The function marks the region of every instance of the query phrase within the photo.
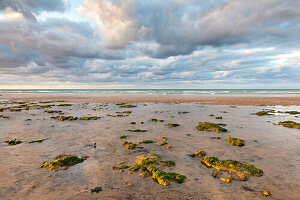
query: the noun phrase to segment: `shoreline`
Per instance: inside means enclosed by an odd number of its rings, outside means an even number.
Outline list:
[[[193,103],[211,105],[226,105],[249,106],[271,106],[280,105],[285,106],[296,105],[300,105],[300,96],[235,96],[227,96],[223,95],[217,96],[206,96],[184,95],[118,95],[82,94],[60,94],[56,93],[46,94],[40,94],[8,93],[0,93],[0,101],[61,101],[77,103],[120,103],[124,102],[129,103]]]

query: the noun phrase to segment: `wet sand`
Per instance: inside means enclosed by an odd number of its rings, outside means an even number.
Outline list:
[[[300,130],[287,128],[272,124],[280,121],[291,120],[299,123],[299,119],[295,115],[283,114],[268,116],[258,116],[250,114],[264,109],[287,110],[300,110],[299,106],[245,106],[229,107],[235,103],[229,102],[224,105],[212,105],[196,104],[200,99],[190,100],[195,103],[132,103],[138,107],[130,108],[120,108],[113,104],[102,106],[98,103],[80,103],[76,101],[87,102],[93,102],[94,97],[82,100],[65,98],[66,103],[72,102],[73,106],[63,107],[54,106],[50,109],[31,109],[18,112],[12,112],[5,110],[0,115],[10,116],[9,120],[0,118],[0,140],[18,139],[24,142],[14,146],[9,146],[5,143],[0,142],[0,199],[175,199],[300,199],[300,156]],[[112,170],[112,166],[124,161],[126,165],[133,165],[136,156],[149,152],[160,155],[163,160],[171,160],[176,162],[176,166],[164,170],[179,173],[187,177],[184,183],[180,184],[172,182],[169,186],[163,186],[153,181],[151,177],[143,178],[136,173],[128,174],[128,169],[121,173],[117,170]],[[222,160],[230,159],[247,162],[264,171],[264,175],[260,177],[251,177],[246,181],[235,181],[227,183],[212,177],[212,170],[203,165],[200,158],[191,158],[189,154],[199,150],[204,150],[208,156],[214,156]],[[81,156],[90,156],[87,160],[66,170],[52,171],[39,168],[43,161],[52,161],[54,157],[61,154],[69,154]],[[167,138],[171,149],[153,144],[139,144],[143,149],[127,150],[122,145],[121,135],[128,135],[127,141],[138,144],[141,140]],[[61,121],[48,118],[58,114],[46,114],[43,110],[60,110],[64,112],[64,116],[100,116],[98,120],[85,121],[81,120],[71,121]],[[228,132],[222,133],[199,131],[195,128],[200,121],[205,121],[217,123],[226,123]],[[225,137],[236,137],[245,140],[245,147],[232,146],[226,142]],[[289,102],[290,105],[299,105],[299,98],[277,98],[273,101]],[[2,95],[1,99],[20,100],[35,100],[31,95],[18,97],[6,96]],[[115,112],[129,110],[133,112],[125,117],[111,117],[106,114],[117,115]],[[149,130],[143,133],[133,133],[125,130],[138,128]],[[97,194],[90,194],[89,190],[96,187],[102,187],[102,191]],[[29,141],[48,138],[41,143],[28,144]],[[271,191],[272,196],[266,198],[262,192],[267,189]],[[166,123],[179,123],[180,127],[169,127]],[[151,118],[161,119],[165,122],[150,122]],[[126,100],[111,98],[117,102],[122,102]],[[221,120],[215,119],[215,116],[223,116]],[[181,102],[175,98],[168,101]],[[186,110],[188,114],[177,114]],[[270,104],[265,100],[260,104]],[[109,99],[103,99],[96,102],[107,101]],[[92,147],[94,143],[98,144],[96,148]],[[1,104],[0,107],[12,106]],[[222,139],[211,139],[218,136]],[[52,100],[60,100],[54,96]],[[257,105],[257,101],[250,104]],[[31,121],[24,121],[30,117]],[[137,124],[130,124],[133,120]],[[243,99],[242,103],[248,105]],[[47,99],[39,98],[38,101]],[[131,102],[129,97],[126,101]],[[250,188],[251,192],[244,187]]]
[[[56,94],[48,93],[50,94],[32,93],[0,93],[0,100],[21,101],[64,101],[78,103],[122,103],[120,102],[136,103],[140,102],[141,103],[145,102],[152,103],[195,103],[211,105],[264,105],[268,106],[279,105],[300,105],[300,95],[290,96],[226,96],[201,96],[193,95],[195,96],[187,95],[111,95],[95,93],[93,94]]]

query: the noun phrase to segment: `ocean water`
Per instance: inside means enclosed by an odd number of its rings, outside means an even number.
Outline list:
[[[191,95],[214,96],[224,96],[228,95],[241,96],[300,96],[300,89],[0,89],[0,93],[54,93],[77,94],[101,94],[114,95],[112,94],[121,95]]]

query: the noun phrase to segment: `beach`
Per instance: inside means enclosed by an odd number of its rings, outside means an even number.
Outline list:
[[[300,96],[229,96],[163,95],[114,95],[92,94],[37,94],[0,93],[0,107],[5,109],[0,114],[9,118],[0,118],[0,165],[0,199],[197,199],[299,199],[300,161],[299,157],[300,147],[300,129],[288,128],[277,124],[283,121],[292,121],[299,123],[299,114],[290,114],[285,111],[300,111]],[[233,177],[237,174],[233,171],[226,171],[229,165],[218,170],[224,174],[213,176],[215,167],[207,167],[202,160],[209,157],[215,157],[221,160],[235,160],[241,165],[250,164],[263,171],[258,174],[249,174],[242,180]],[[75,155],[83,160],[64,169],[55,168],[51,170],[40,166],[45,162],[52,162],[57,155]],[[166,181],[166,186],[148,170],[153,166],[167,173],[175,173],[185,177],[182,182],[170,180]],[[152,164],[142,167],[136,171],[129,167],[138,164],[137,157],[156,154]],[[220,125],[228,131],[202,130],[198,129],[199,122],[208,122]],[[229,137],[243,139],[244,146],[234,146],[225,140]],[[202,157],[191,157],[190,155],[201,150],[207,154]],[[2,142],[14,139],[23,143],[13,145]],[[164,165],[162,161],[175,161],[171,166]],[[266,115],[261,116],[254,114],[261,111],[267,111]],[[228,181],[220,179],[229,172]],[[263,194],[266,190],[270,191],[270,197]],[[130,144],[137,144],[133,149],[129,149]],[[92,191],[98,187],[97,193]],[[61,118],[72,116],[72,118]]]

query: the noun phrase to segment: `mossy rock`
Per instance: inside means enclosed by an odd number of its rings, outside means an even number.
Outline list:
[[[10,146],[17,145],[17,144],[21,144],[22,142],[23,141],[19,141],[15,139],[11,140],[3,141],[6,143]]]
[[[223,132],[227,132],[227,129],[223,128],[223,127],[227,125],[225,124],[217,123],[203,122],[199,122],[199,123],[196,128],[201,131],[214,131],[218,133]]]
[[[189,155],[194,158],[197,157],[202,158],[206,156],[206,152],[205,152],[202,150],[199,151]]]
[[[174,123],[173,123],[168,123],[168,126],[173,127],[177,127],[181,125]]]
[[[279,122],[278,125],[281,125],[288,128],[293,128],[300,129],[300,123],[297,123],[293,121],[282,121],[284,122]]]
[[[136,107],[138,106],[132,105],[120,105],[117,107],[122,108],[131,108]]]
[[[98,193],[102,191],[102,187],[96,187],[92,189],[91,188],[90,193]]]
[[[100,117],[95,116],[89,117],[85,117],[87,116],[83,117],[80,117],[80,120],[96,120],[100,118]]]
[[[269,112],[270,111],[260,111],[258,112],[257,112],[254,114],[260,116],[271,115]]]
[[[154,143],[154,141],[152,140],[143,140],[142,143],[149,144],[150,143]]]
[[[72,106],[72,104],[59,104],[55,106],[61,106],[59,107],[64,106]]]
[[[244,142],[244,140],[236,138],[230,137],[225,139],[229,142],[227,143],[234,145],[232,146],[237,146],[241,147],[245,145]]]
[[[137,144],[131,143],[127,141],[123,141],[125,142],[122,142],[122,145],[126,148],[130,150],[134,150],[137,146]]]
[[[147,132],[147,130],[136,129],[132,130],[130,129],[126,131],[133,132]]]
[[[253,165],[238,161],[232,160],[220,160],[216,157],[205,157],[201,159],[202,164],[203,164],[210,168],[214,168],[214,172],[213,175],[215,178],[219,178],[222,180],[220,177],[224,172],[228,173],[228,179],[232,180],[245,181],[251,176],[255,176],[259,177],[263,175],[263,171],[262,170],[257,168]]]
[[[140,176],[144,178],[149,177],[153,177],[151,178],[160,184],[165,186],[169,185],[169,182],[172,181],[178,183],[183,183],[186,178],[185,176],[175,173],[169,173],[161,170],[159,167],[171,167],[175,166],[175,162],[171,161],[160,161],[160,157],[158,155],[149,153],[150,154],[146,154],[139,156],[135,157],[137,158],[135,162],[138,163],[131,166],[125,166],[125,164],[123,169],[127,169],[130,171],[134,172],[138,172]],[[113,169],[121,169],[122,166],[118,167],[113,166]]]
[[[79,163],[82,163],[85,159],[86,161],[87,157],[80,158],[76,156],[71,155],[67,155],[64,154],[57,156],[54,161],[48,162],[43,162],[40,168],[56,171],[57,170],[64,170]]]

